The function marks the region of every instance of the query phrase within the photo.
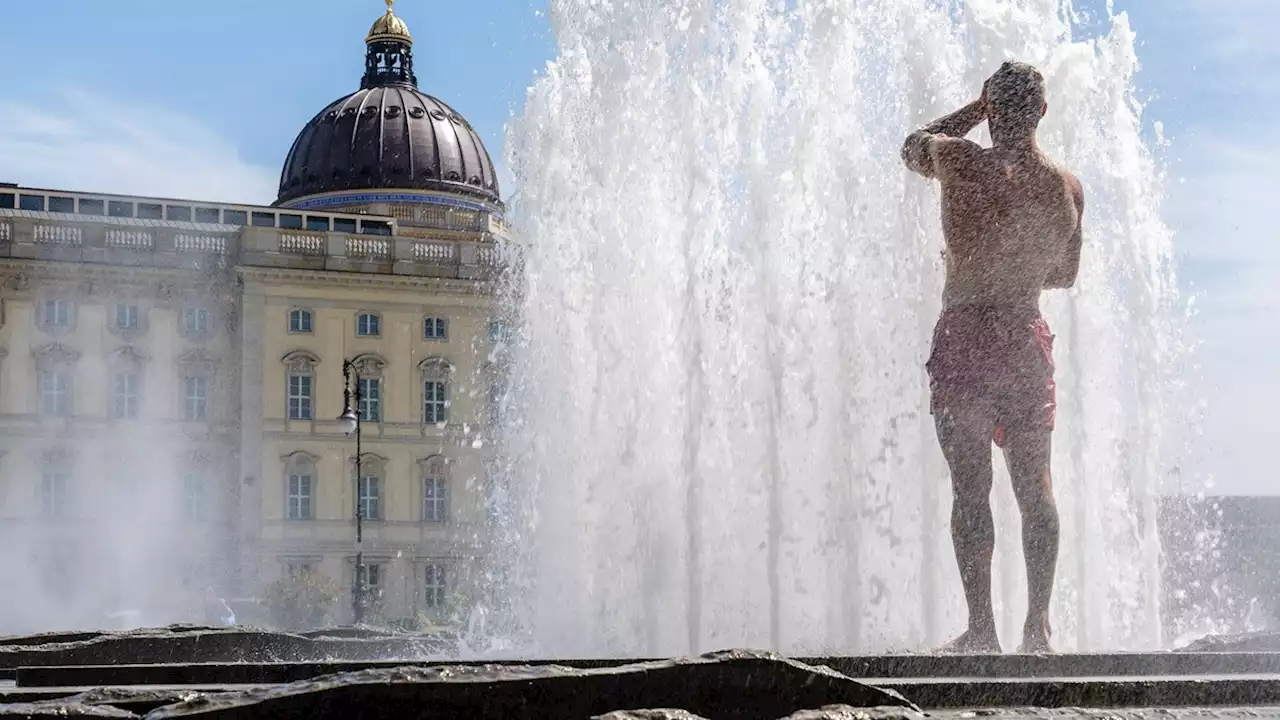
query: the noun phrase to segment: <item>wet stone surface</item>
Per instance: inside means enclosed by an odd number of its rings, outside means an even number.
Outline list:
[[[359,628],[342,628],[314,631],[306,634],[282,633],[243,627],[221,629],[180,625],[163,628],[121,632],[83,633],[0,638],[0,669],[41,666],[188,663],[197,658],[202,662],[268,662],[326,660],[374,660],[391,657],[413,660],[444,656],[454,651],[453,638],[444,635],[396,633]]]

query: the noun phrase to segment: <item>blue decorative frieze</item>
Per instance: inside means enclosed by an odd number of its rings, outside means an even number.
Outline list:
[[[282,207],[299,210],[317,209],[337,205],[351,205],[385,203],[399,203],[441,205],[461,209],[489,213],[501,219],[502,214],[490,206],[461,199],[427,195],[394,193],[356,193],[309,199],[286,203]]]

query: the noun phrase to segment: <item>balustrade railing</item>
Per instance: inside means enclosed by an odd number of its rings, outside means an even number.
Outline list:
[[[325,236],[321,234],[281,233],[279,237],[279,252],[283,253],[314,256],[322,256],[326,254]]]
[[[116,249],[126,249],[148,251],[154,249],[154,238],[151,232],[142,231],[109,229],[105,231],[104,240],[106,247]]]
[[[82,228],[74,226],[37,223],[33,229],[33,240],[38,244],[77,246],[82,244],[83,235]]]
[[[68,250],[90,253],[97,249],[159,255],[213,254],[226,257],[229,262],[253,265],[261,260],[269,265],[288,264],[288,259],[266,260],[270,256],[288,256],[324,259],[324,268],[345,269],[343,261],[359,262],[394,263],[396,273],[413,273],[409,266],[420,265],[424,274],[458,273],[460,277],[478,277],[505,262],[501,248],[490,242],[442,237],[382,236],[307,231],[284,231],[247,227],[234,232],[220,233],[160,226],[146,227],[7,217],[0,215],[0,243],[14,246],[12,252],[19,256],[40,257],[39,251],[18,251],[17,246],[46,246],[61,259],[66,259]],[[86,254],[84,258],[100,261],[105,258]],[[305,267],[317,268],[313,262]]]

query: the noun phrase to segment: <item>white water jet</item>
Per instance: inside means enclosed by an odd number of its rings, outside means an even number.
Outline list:
[[[1168,231],[1158,216],[1160,176],[1141,136],[1141,106],[1134,98],[1135,40],[1124,15],[1111,16],[1101,36],[1077,39],[1069,0],[731,0],[551,0],[559,57],[529,92],[526,108],[509,129],[508,152],[520,189],[513,208],[523,266],[515,291],[522,331],[514,355],[508,486],[516,513],[505,518],[516,596],[538,652],[546,654],[672,654],[746,645],[792,653],[918,651],[960,631],[965,613],[949,535],[950,489],[928,411],[924,363],[939,304],[942,270],[937,188],[903,170],[897,150],[908,131],[971,100],[1003,59],[1036,63],[1048,80],[1050,111],[1039,132],[1044,148],[1081,177],[1087,198],[1084,259],[1077,291],[1046,294],[1044,311],[1056,332],[1059,398],[1053,467],[1064,534],[1054,602],[1055,646],[1066,651],[1160,646],[1156,482],[1176,460],[1165,453],[1180,420],[1167,418],[1180,335]],[[996,607],[1006,647],[1018,643],[1025,603],[1019,524],[1003,463],[997,463]]]

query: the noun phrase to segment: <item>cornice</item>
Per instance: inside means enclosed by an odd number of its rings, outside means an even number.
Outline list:
[[[267,285],[277,282],[322,287],[367,288],[423,290],[440,295],[494,297],[496,288],[494,281],[487,279],[462,279],[407,275],[343,272],[241,265],[235,268],[242,280],[258,282]]]

